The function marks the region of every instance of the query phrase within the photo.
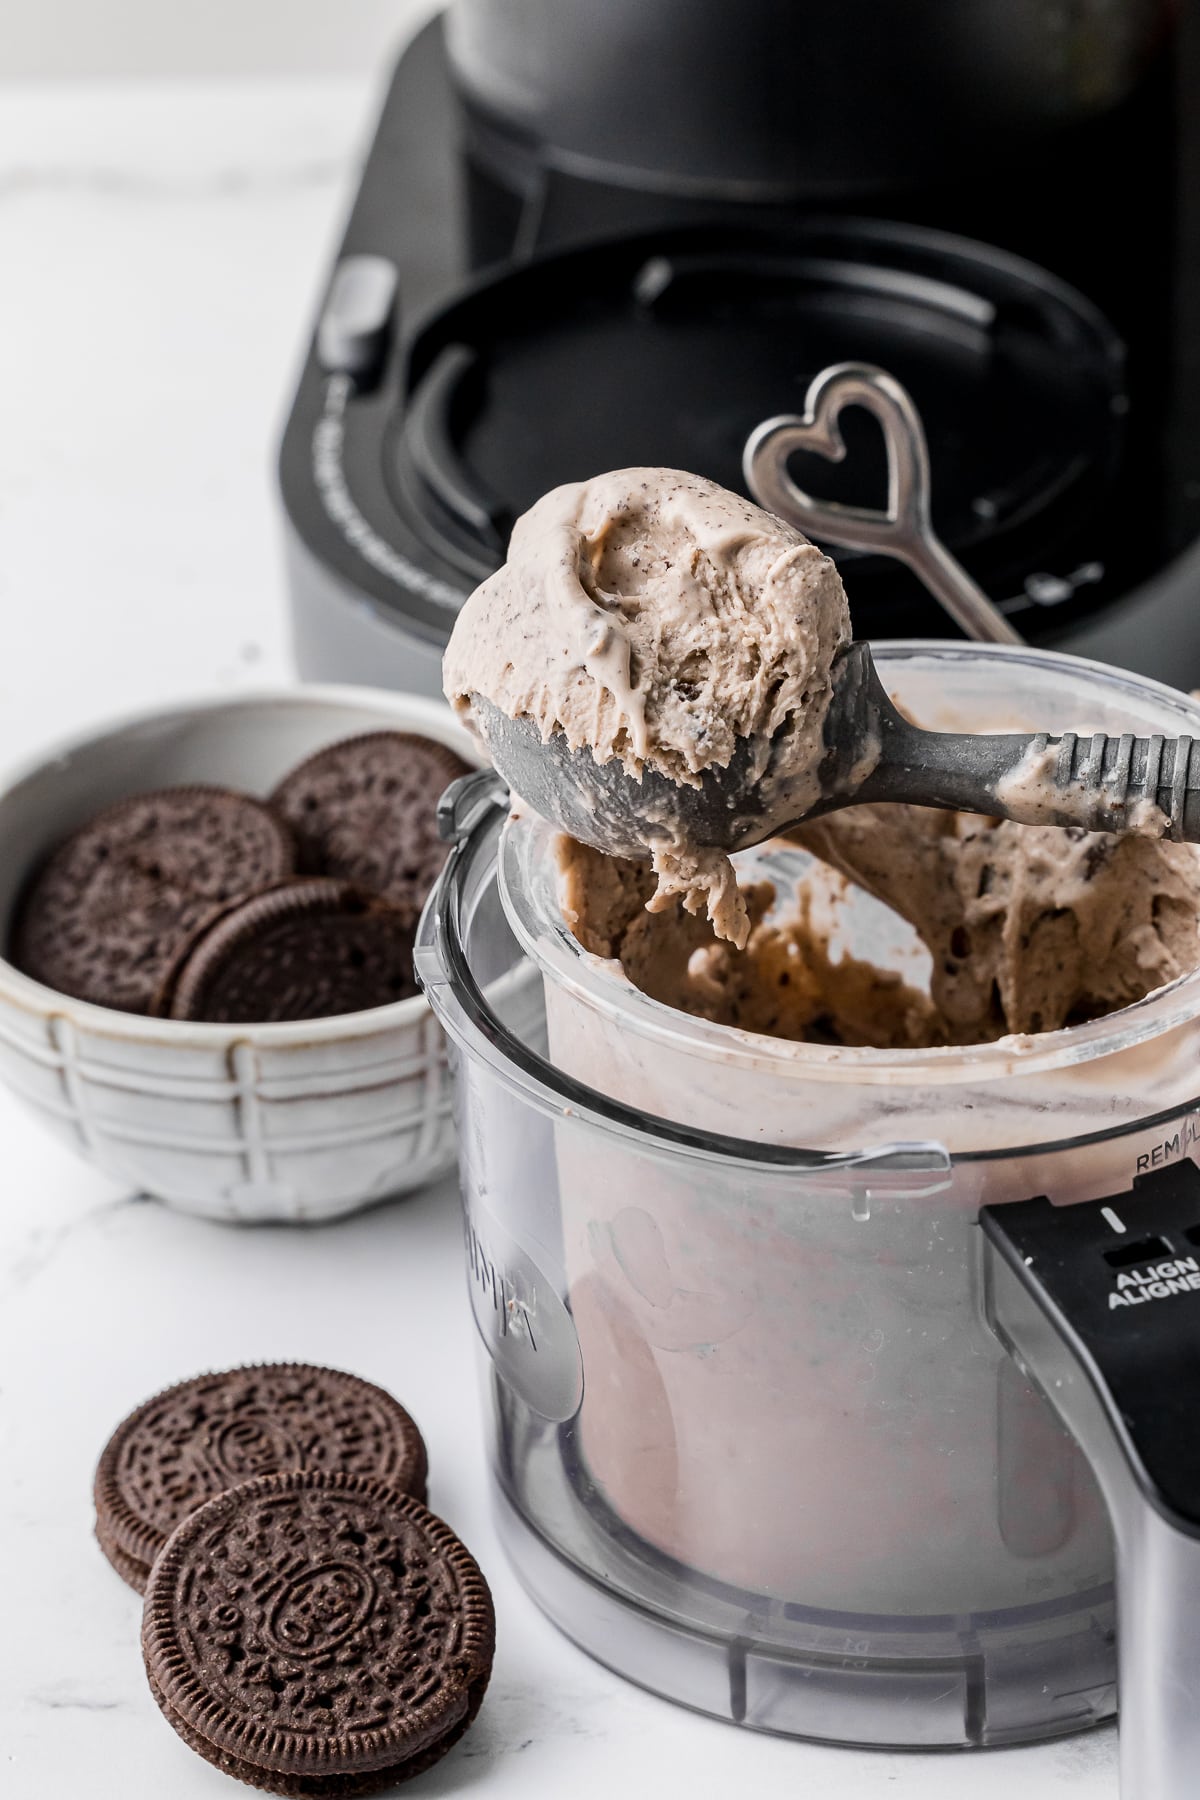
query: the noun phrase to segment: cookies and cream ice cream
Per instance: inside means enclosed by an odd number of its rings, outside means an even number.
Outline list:
[[[653,914],[647,908],[655,880],[647,866],[608,856],[566,838],[560,840],[560,893],[564,917],[585,950],[619,964],[632,985],[662,1003],[716,1023],[791,1041],[915,1048],[946,1041],[931,998],[894,972],[852,956],[831,954],[828,932],[815,920],[805,892],[791,916],[770,916],[777,897],[773,883],[759,880],[742,888],[751,929],[743,951],[717,938],[709,922],[676,906]]]
[[[728,856],[689,833],[687,794],[710,771],[736,768],[736,790],[785,784],[797,818],[817,799],[834,660],[851,638],[846,598],[834,564],[794,529],[706,479],[677,471],[634,467],[552,490],[516,523],[506,565],[472,594],[458,619],[443,663],[446,694],[468,720],[480,700],[604,767],[614,763],[645,792],[628,824],[648,862],[620,865],[578,845],[566,859],[567,915],[585,943],[621,963],[635,986],[686,1011],[773,1035],[846,1044],[965,1044],[1054,1029],[1123,1007],[1200,963],[1200,849],[1152,837],[1119,837],[892,805],[857,806],[803,825],[797,840],[850,880],[885,902],[916,929],[933,958],[929,995],[921,996],[830,952],[804,913],[782,924],[763,894],[740,888]],[[1036,783],[1045,773],[1036,758],[1013,779]],[[586,834],[596,821],[589,793],[577,830]],[[601,916],[615,895],[620,917]]]
[[[572,750],[588,749],[599,765],[615,759],[636,780],[649,768],[681,787],[698,786],[703,771],[727,766],[739,746],[750,746],[747,778],[754,781],[767,767],[797,795],[797,817],[815,797],[833,659],[851,637],[845,593],[833,562],[791,527],[712,482],[680,471],[634,467],[554,489],[516,522],[506,564],[470,597],[457,620],[444,660],[444,686],[452,705],[470,720],[473,696],[482,697],[511,718],[533,720],[545,741],[559,733]],[[657,880],[650,907],[670,905],[678,895],[689,912],[706,908],[719,935],[742,945],[750,932],[749,917],[724,853],[693,842],[667,807],[646,818],[646,848]]]
[[[914,807],[878,805],[851,808],[799,827],[797,841],[894,909],[916,929],[931,953],[930,993],[947,1043],[975,1043],[1006,1035],[1054,1030],[1117,1010],[1200,965],[1200,846],[1144,837],[1091,833],[1076,827],[1035,826]]]
[[[924,941],[932,959],[928,994],[859,958],[831,955],[827,933],[814,924],[803,888],[794,909],[766,883],[747,884],[743,896],[751,929],[741,954],[717,939],[708,924],[674,907],[655,916],[645,910],[654,882],[646,869],[565,840],[560,855],[563,915],[586,950],[619,963],[632,984],[659,1001],[715,1022],[796,1041],[898,1048],[988,1042],[1006,1035],[1049,1031],[1117,1010],[1200,965],[1200,846],[1014,823],[914,807],[880,805],[849,808],[797,828],[796,841],[904,918]]]

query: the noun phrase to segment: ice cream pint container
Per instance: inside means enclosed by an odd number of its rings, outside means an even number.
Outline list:
[[[618,1672],[692,1707],[760,1729],[846,1743],[938,1747],[1015,1743],[1079,1729],[1114,1710],[1113,1529],[1091,1465],[986,1321],[982,1209],[1045,1195],[1058,1206],[1095,1200],[1193,1156],[1200,1137],[1200,972],[1116,1013],[1063,1029],[961,1048],[883,1050],[780,1041],[695,1018],[651,999],[579,944],[562,918],[554,829],[528,813],[510,817],[505,790],[487,774],[460,785],[450,810],[458,843],[421,925],[417,968],[455,1056],[468,1289],[481,1341],[494,1494],[504,1541],[529,1592],[568,1634]],[[1200,734],[1200,705],[1140,678],[1041,651],[948,644],[879,644],[875,653],[886,688],[923,726]],[[915,970],[911,941],[874,902],[849,905],[840,929],[853,952]],[[524,960],[539,972],[545,1009],[535,1024],[507,1019],[483,998],[489,983]],[[796,847],[774,842],[739,861],[789,895],[808,865]]]

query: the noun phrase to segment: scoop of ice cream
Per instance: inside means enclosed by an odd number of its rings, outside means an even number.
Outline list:
[[[587,748],[599,764],[616,758],[636,780],[648,766],[681,786],[696,785],[704,769],[727,766],[741,739],[752,744],[751,778],[770,766],[802,798],[806,772],[816,798],[833,659],[851,637],[845,593],[833,563],[798,532],[741,498],[700,477],[672,470],[635,467],[554,489],[516,522],[506,565],[474,592],[459,615],[443,661],[444,691],[469,721],[472,696],[481,696],[512,718],[533,720],[545,741],[558,732],[572,750]],[[719,934],[744,945],[750,924],[725,855],[689,841],[686,831],[660,807],[647,824],[646,849],[658,878],[658,905],[679,894],[690,911],[707,909]]]
[[[1034,826],[905,806],[860,806],[807,823],[793,834],[800,843],[911,922],[932,956],[931,994],[951,1042],[965,1043],[1054,1029],[1127,1006],[1200,964],[1200,847],[1148,838],[1089,833],[1075,827]]]

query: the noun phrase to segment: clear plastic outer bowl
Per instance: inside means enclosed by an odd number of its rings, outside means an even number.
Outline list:
[[[530,1593],[570,1636],[618,1672],[686,1704],[755,1728],[855,1744],[965,1747],[1018,1742],[1089,1726],[1114,1710],[1111,1529],[1087,1464],[983,1323],[979,1206],[1044,1193],[1063,1203],[1120,1192],[1142,1172],[1189,1153],[1199,1133],[1200,975],[1192,975],[1101,1022],[975,1048],[900,1052],[787,1044],[694,1020],[652,1001],[579,946],[561,920],[552,829],[526,817],[506,822],[503,789],[486,774],[458,792],[458,845],[423,923],[418,970],[453,1046],[471,1299],[490,1362],[490,1426],[499,1514],[508,1548]],[[1200,733],[1200,709],[1182,695],[1100,666],[1027,650],[894,644],[876,652],[887,687],[926,725]],[[516,1028],[488,1006],[482,990],[523,955],[542,971],[546,1031]],[[853,948],[878,956],[909,954],[886,914],[866,904],[848,923]],[[751,858],[790,888],[800,853],[771,846]]]

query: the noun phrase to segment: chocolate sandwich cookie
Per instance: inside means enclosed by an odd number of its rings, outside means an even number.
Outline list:
[[[145,1402],[119,1425],[103,1451],[95,1476],[96,1536],[106,1556],[128,1583],[143,1592],[152,1562],[176,1526],[202,1503],[253,1476],[282,1471],[315,1469],[372,1475],[424,1501],[427,1475],[426,1448],[416,1423],[389,1393],[355,1376],[312,1365],[284,1363],[253,1366],[206,1374],[173,1386]]]
[[[414,734],[384,731],[357,737],[329,746],[302,763],[276,789],[270,800],[295,832],[305,869],[353,882],[419,913],[444,862],[448,848],[438,837],[436,811],[439,796],[452,781],[470,772],[467,764],[447,746]]]
[[[97,1525],[96,1535],[98,1544],[112,1567],[128,1585],[143,1594],[149,1577],[150,1564],[141,1562],[121,1551],[110,1537],[101,1531]]]
[[[414,914],[338,880],[289,881],[227,910],[184,951],[159,988],[152,1008],[158,1016],[228,1024],[280,1022],[321,1018],[376,1008],[417,993],[413,968]]]
[[[213,787],[187,787],[133,796],[101,812],[57,849],[33,881],[22,906],[9,954],[20,969],[61,993],[125,1012],[146,1013],[166,970],[182,945],[214,911],[292,873],[295,847],[288,827],[263,804],[245,795]]]
[[[154,1564],[147,1589],[142,1644],[151,1689],[166,1718],[190,1747],[223,1771],[253,1786],[289,1796],[346,1796],[373,1792],[416,1775],[441,1758],[473,1721],[489,1680],[494,1652],[494,1615],[489,1589],[476,1563],[454,1534],[419,1502],[371,1477],[313,1470],[253,1479],[206,1503],[179,1526]]]

